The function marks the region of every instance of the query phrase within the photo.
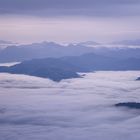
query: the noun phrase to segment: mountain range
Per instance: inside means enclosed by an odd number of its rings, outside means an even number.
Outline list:
[[[113,57],[119,59],[136,58],[140,58],[140,48],[133,48],[125,47],[121,48],[117,47],[108,47],[98,44],[100,43],[93,42],[87,41],[89,42],[84,42],[75,44],[61,45],[53,42],[49,42],[35,43],[27,45],[17,45],[10,46],[0,51],[0,63],[11,62],[18,62],[39,58],[37,59],[50,57],[57,58],[67,56],[79,56],[83,54],[89,53],[93,53],[98,55],[102,55],[108,57]],[[94,47],[89,47],[92,43]]]
[[[110,70],[108,71],[117,70],[140,70],[140,58],[138,58],[120,59],[99,55],[92,53],[88,53],[80,56],[68,56],[57,58],[48,58],[36,59],[24,61],[22,63],[14,65],[15,66],[5,67],[0,67],[0,72],[6,72],[16,74],[23,74],[41,77],[46,78],[48,78],[55,81],[60,81],[63,79],[75,78],[79,78],[81,76],[77,73],[82,72],[88,72],[104,70]]]
[[[63,79],[73,78],[77,78],[81,77],[79,73],[80,72],[90,72],[94,71],[107,70],[111,71],[115,70],[140,70],[140,48],[120,47],[111,47],[103,46],[102,44],[91,41],[86,41],[88,42],[74,43],[76,44],[61,45],[54,42],[49,42],[35,43],[27,45],[16,45],[10,46],[0,50],[0,61],[1,63],[8,62],[21,62],[21,63],[8,67],[1,66],[0,68],[0,72],[6,72],[16,74],[23,74],[41,77],[46,78],[48,78],[55,81],[60,81]]]
[[[135,39],[137,40],[125,40],[112,42],[111,44],[123,45],[132,46],[140,46],[140,39]]]
[[[71,56],[80,55],[86,53],[92,52],[93,49],[91,47],[87,47],[79,45],[75,45],[71,44],[64,46],[66,45],[62,45],[52,42],[44,42],[40,43],[36,43],[27,45],[11,46],[10,46],[6,48],[1,51],[0,52],[0,62],[9,62],[29,60],[31,59],[40,58],[52,57],[56,58],[66,56]]]
[[[77,78],[81,76],[77,74],[76,71],[78,71],[78,68],[62,60],[61,60],[54,58],[48,58],[46,59],[36,59],[32,60],[24,61],[22,63],[14,65],[9,67],[3,66],[0,67],[0,72],[5,72],[15,74],[24,74],[28,75],[41,77],[46,78],[48,78],[55,81],[59,81],[63,79],[73,78]]]

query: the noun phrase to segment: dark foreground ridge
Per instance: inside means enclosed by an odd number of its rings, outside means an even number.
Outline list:
[[[140,103],[132,102],[127,102],[125,103],[118,103],[114,105],[117,107],[126,107],[134,109],[140,109]]]
[[[0,67],[0,72],[5,72],[15,74],[24,74],[28,75],[41,77],[46,78],[48,78],[55,81],[60,81],[63,79],[75,78],[79,78],[81,76],[77,73],[80,72],[88,72],[104,70],[107,71],[114,70],[112,71],[125,70],[140,70],[140,59],[136,58],[127,59],[123,60],[118,59],[95,54],[93,53],[88,53],[90,54],[86,54],[79,56],[70,56],[58,58],[47,58],[28,60],[10,67]]]
[[[44,78],[48,78],[54,81],[56,81],[58,82],[62,80],[63,79],[75,78],[79,78],[81,77],[77,72],[78,69],[72,65],[65,62],[64,61],[53,58],[48,58],[46,59],[36,59],[28,61],[25,61],[19,64],[9,67],[0,67],[0,72],[5,72],[13,74],[23,74],[27,75],[40,77]]]

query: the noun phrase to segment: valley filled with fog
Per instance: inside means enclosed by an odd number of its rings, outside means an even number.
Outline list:
[[[90,73],[86,73],[83,78],[78,78],[63,80],[60,82],[54,82],[48,79],[30,76],[4,73],[0,73],[0,140],[7,140],[9,139],[14,140],[28,140],[26,139],[35,140],[93,140],[91,139],[98,140],[139,140],[140,135],[139,131],[140,129],[139,121],[140,123],[140,110],[126,108],[124,107],[116,107],[115,104],[122,102],[140,102],[140,81],[136,81],[136,77],[140,76],[140,71],[97,71]]]
[[[140,0],[0,0],[0,140],[140,140]]]

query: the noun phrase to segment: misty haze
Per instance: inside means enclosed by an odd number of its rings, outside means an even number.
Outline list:
[[[120,0],[116,1],[112,0],[20,0],[0,0],[0,140],[140,140],[140,46],[140,0]]]

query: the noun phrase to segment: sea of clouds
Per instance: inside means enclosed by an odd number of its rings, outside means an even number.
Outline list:
[[[140,102],[140,82],[135,80],[136,78],[140,76],[140,71],[115,71],[117,72],[109,71],[100,71],[86,74],[84,78],[80,78],[74,79],[64,80],[58,83],[47,79],[39,78],[31,76],[21,75],[2,73],[0,75],[0,140],[140,140],[140,110],[137,110],[125,108],[118,108],[113,105],[120,102]]]

